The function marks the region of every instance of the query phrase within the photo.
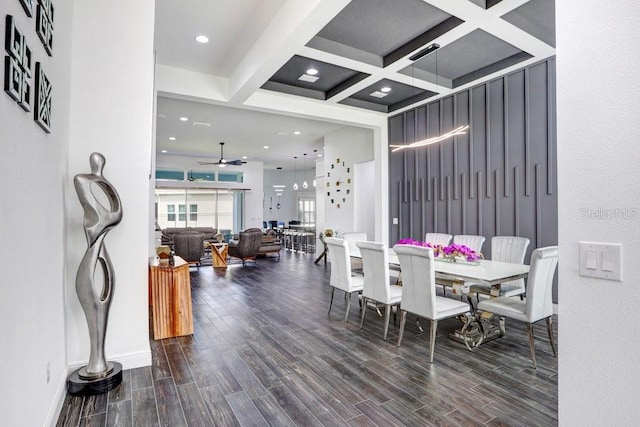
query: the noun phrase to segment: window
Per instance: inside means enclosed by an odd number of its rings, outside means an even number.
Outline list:
[[[157,220],[160,228],[173,227],[183,227],[210,226],[222,231],[226,230],[230,233],[244,229],[243,219],[244,215],[244,191],[215,189],[193,188],[161,188],[156,188],[155,195],[158,216]]]
[[[180,170],[162,170],[158,169],[157,171],[156,169],[156,179],[159,180],[165,180],[180,181],[184,180],[184,171]]]
[[[298,201],[298,217],[302,223],[302,225],[309,226],[315,226],[315,200],[313,197],[309,197],[301,196]]]

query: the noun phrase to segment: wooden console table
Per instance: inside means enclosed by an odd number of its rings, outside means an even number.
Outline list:
[[[174,265],[160,264],[156,256],[149,259],[149,301],[152,311],[153,338],[157,340],[172,337],[193,334],[193,323],[189,268],[189,264],[176,255]]]

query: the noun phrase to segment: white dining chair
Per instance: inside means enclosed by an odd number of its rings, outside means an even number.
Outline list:
[[[363,266],[362,263],[360,251],[356,244],[357,242],[364,241],[368,241],[366,232],[346,232],[342,234],[342,238],[348,242],[349,248],[349,254],[351,257],[351,265],[352,271],[357,272],[361,274]]]
[[[433,245],[448,246],[451,241],[453,235],[442,233],[426,233],[425,237],[425,241],[430,243]]]
[[[433,362],[435,343],[438,320],[470,312],[470,307],[467,303],[435,295],[435,274],[433,249],[429,248],[410,245],[395,245],[393,248],[398,257],[403,277],[403,286],[401,304],[401,321],[398,342],[398,346],[401,346],[407,313],[409,312],[430,320],[430,363]]]
[[[352,276],[350,260],[348,252],[348,243],[343,239],[329,237],[325,238],[330,256],[331,273],[330,275],[331,297],[328,315],[330,315],[334,294],[336,288],[345,292],[347,302],[344,320],[346,323],[348,318],[352,293],[362,291],[363,287],[364,281],[362,276]]]
[[[463,245],[469,248],[477,253],[482,253],[482,248],[485,241],[485,237],[478,235],[455,235],[453,238],[453,243],[459,245]]]
[[[519,264],[523,264],[525,255],[530,242],[529,238],[513,236],[496,236],[491,238],[491,260]],[[526,290],[524,278],[506,282],[501,284],[499,295],[494,296],[504,296],[506,297],[520,295],[521,299]],[[474,283],[469,288],[470,293],[490,295],[491,291],[491,285],[479,283]]]
[[[393,306],[397,306],[400,303],[402,294],[402,286],[391,285],[389,281],[390,274],[389,273],[388,252],[385,244],[376,242],[356,242],[359,248],[362,256],[364,275],[364,281],[361,319],[360,328],[363,327],[365,316],[367,309],[367,300],[371,300],[385,305],[385,319],[383,340],[387,339],[390,315]]]
[[[357,242],[364,241],[368,241],[366,232],[346,232],[342,234],[342,238],[348,242],[349,253],[351,256],[355,256],[360,257],[360,251],[356,244]]]
[[[505,330],[505,316],[526,323],[529,339],[529,346],[534,368],[537,368],[532,324],[542,319],[546,319],[548,334],[554,356],[557,356],[553,337],[552,318],[553,313],[552,294],[553,281],[558,261],[558,246],[535,249],[532,254],[526,294],[526,302],[514,297],[500,297],[483,300],[478,304],[476,316],[481,317],[483,312],[489,312],[499,316],[501,336]]]

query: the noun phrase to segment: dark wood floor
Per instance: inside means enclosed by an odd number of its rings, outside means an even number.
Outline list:
[[[342,322],[346,302],[337,292],[331,317],[327,316],[330,289],[328,285],[329,266],[313,264],[313,256],[283,252],[281,262],[259,258],[257,265],[233,266],[225,270],[202,267],[191,272],[195,332],[193,336],[151,341],[153,366],[125,371],[122,385],[106,394],[84,398],[67,396],[58,422],[58,426],[155,426],[198,426],[229,425],[237,426],[396,425],[418,426],[435,425],[557,425],[557,359],[552,356],[544,323],[535,326],[538,370],[532,369],[524,325],[513,321],[507,323],[507,336],[484,345],[473,353],[447,337],[448,333],[458,326],[458,320],[440,321],[434,363],[428,364],[428,328],[421,334],[413,322],[408,322],[402,346],[396,347],[398,324],[391,325],[389,341],[382,341],[383,322],[373,310],[368,313],[363,330],[358,330],[359,308],[354,296],[348,323]]]

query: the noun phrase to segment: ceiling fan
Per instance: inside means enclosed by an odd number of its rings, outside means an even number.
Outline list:
[[[227,165],[241,165],[247,163],[246,161],[238,160],[226,160],[224,157],[223,151],[225,142],[220,142],[221,149],[221,153],[220,158],[217,162],[212,162],[200,161],[196,162],[200,165],[217,165],[220,167],[224,167]]]

